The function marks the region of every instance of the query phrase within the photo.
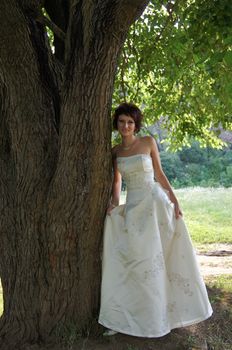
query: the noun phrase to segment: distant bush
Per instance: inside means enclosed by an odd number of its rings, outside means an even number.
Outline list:
[[[174,188],[180,188],[196,186],[209,187],[218,187],[222,186],[227,187],[232,187],[232,149],[228,148],[225,148],[221,150],[210,148],[201,148],[197,142],[193,142],[191,147],[187,148],[184,148],[180,151],[173,153],[166,151],[161,151],[160,154],[162,164],[164,171]]]

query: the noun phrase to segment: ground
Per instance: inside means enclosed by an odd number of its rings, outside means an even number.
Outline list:
[[[70,329],[69,334],[61,335],[62,345],[44,348],[41,346],[35,345],[24,350],[232,350],[232,254],[232,244],[205,244],[197,247],[197,257],[200,264],[201,272],[205,280],[214,312],[212,317],[206,321],[193,326],[174,330],[169,334],[161,338],[151,339],[133,337],[120,334],[110,337],[104,337],[100,334],[94,337],[81,338],[75,333],[75,329]],[[0,290],[0,300],[1,298],[1,288]]]
[[[84,339],[76,339],[73,333],[63,339],[63,346],[54,348],[46,348],[50,350],[232,350],[232,250],[232,245],[226,244],[209,244],[198,248],[197,255],[201,268],[201,272],[206,282],[210,299],[214,312],[212,317],[206,321],[196,325],[172,331],[170,334],[161,338],[151,339],[133,337],[121,334],[109,337],[104,337],[100,335],[94,338],[88,337]],[[32,349],[37,350],[37,348]]]
[[[232,244],[224,244],[218,243],[216,244],[211,244],[205,245],[200,248],[198,248],[197,253],[199,264],[200,262],[201,272],[203,276],[218,275],[227,274],[232,275]]]

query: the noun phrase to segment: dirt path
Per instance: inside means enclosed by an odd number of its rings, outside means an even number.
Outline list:
[[[197,257],[200,264],[201,272],[203,276],[215,275],[226,274],[231,274],[232,276],[232,245],[230,244],[213,244],[207,246],[207,250],[205,247],[203,252],[201,250],[197,252]]]

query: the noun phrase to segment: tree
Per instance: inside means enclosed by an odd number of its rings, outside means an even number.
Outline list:
[[[116,105],[121,99],[130,100],[136,100],[143,108],[146,119],[148,125],[162,118],[163,127],[169,131],[169,138],[172,148],[177,148],[184,145],[190,145],[189,136],[201,141],[204,146],[211,145],[219,147],[222,143],[217,134],[219,125],[225,129],[232,129],[232,101],[231,96],[232,82],[232,2],[228,0],[185,0],[169,1],[165,3],[161,0],[151,0],[144,13],[137,22],[133,24],[123,49],[115,86],[114,101]]]
[[[110,149],[111,128],[110,113],[112,92],[118,57],[130,26],[146,7],[148,0],[103,0],[99,1],[25,0],[2,0],[0,7],[1,30],[0,37],[0,124],[1,199],[0,236],[1,251],[0,262],[0,273],[4,297],[4,312],[0,322],[0,349],[20,349],[23,345],[49,340],[59,327],[66,329],[74,323],[78,331],[84,332],[91,327],[98,312],[100,276],[100,251],[105,210],[109,196],[109,185],[111,176]],[[48,41],[45,25],[54,32],[54,55]]]

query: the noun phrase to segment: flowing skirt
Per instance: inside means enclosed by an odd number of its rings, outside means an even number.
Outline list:
[[[126,204],[118,206],[112,211],[111,215],[106,217],[104,235],[101,298],[101,305],[99,319],[99,323],[108,328],[129,335],[145,337],[159,337],[168,333],[174,328],[186,326],[202,321],[211,316],[212,312],[204,282],[201,276],[193,247],[183,218],[175,219],[173,204],[170,201],[166,193],[158,183],[154,183],[147,192],[142,189],[132,190],[128,192]]]

